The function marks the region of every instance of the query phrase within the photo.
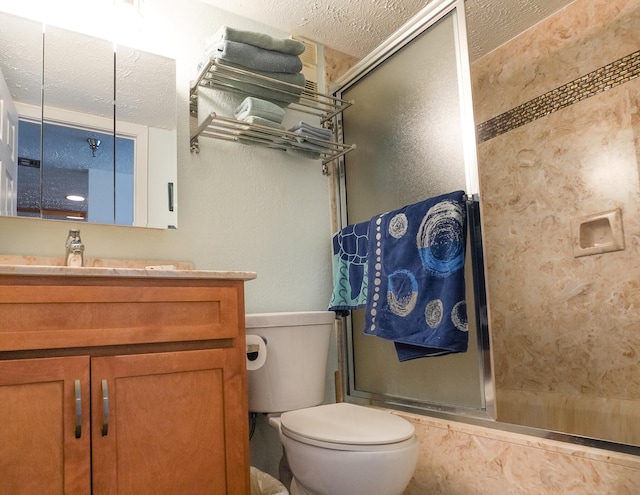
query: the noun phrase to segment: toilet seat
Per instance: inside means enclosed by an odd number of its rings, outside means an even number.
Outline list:
[[[377,409],[345,403],[337,403],[286,412],[282,414],[280,420],[282,434],[292,439],[307,444],[334,450],[369,451],[394,450],[400,448],[413,441],[415,429],[412,424],[400,417]]]

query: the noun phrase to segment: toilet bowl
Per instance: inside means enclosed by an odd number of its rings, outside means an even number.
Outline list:
[[[412,424],[400,417],[379,409],[346,403],[324,404],[324,387],[329,340],[333,326],[334,316],[333,312],[246,314],[247,334],[260,335],[266,343],[267,357],[263,367],[249,371],[249,411],[270,414],[270,424],[278,429],[280,439],[293,477],[290,488],[291,495],[400,495],[407,486],[414,472],[418,456],[418,444]]]
[[[366,494],[371,495],[400,495],[409,483],[416,466],[418,455],[418,442],[412,425],[406,420],[380,410],[346,403],[338,403],[318,406],[282,414],[279,421],[280,439],[285,451],[293,477],[291,495],[339,494],[344,495]]]

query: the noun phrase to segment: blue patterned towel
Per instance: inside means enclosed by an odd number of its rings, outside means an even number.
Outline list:
[[[365,313],[365,333],[394,341],[399,361],[467,351],[468,335],[465,295],[464,266],[466,245],[466,211],[463,190],[419,202],[372,218],[369,225],[369,293]]]
[[[368,268],[367,263],[368,235],[369,221],[357,224],[349,225],[334,235],[333,240],[333,272],[334,288],[328,311],[335,311],[345,315],[351,310],[364,307],[366,303],[367,295]]]

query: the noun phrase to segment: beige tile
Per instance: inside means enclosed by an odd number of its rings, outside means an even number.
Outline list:
[[[549,19],[539,24],[505,45],[476,61],[473,65],[473,91],[476,124],[486,120],[635,51],[640,47],[640,6],[636,0],[577,0]]]
[[[640,151],[640,77],[482,143],[478,149],[492,339],[499,418],[516,421],[537,415],[522,413],[522,401],[512,399],[520,389],[526,397],[545,398],[540,408],[553,410],[551,424],[586,430],[589,423],[578,419],[573,406],[592,404],[604,421],[616,423],[615,411],[623,415],[615,429],[615,441],[637,442],[637,432],[623,426],[627,408],[618,406],[640,399],[640,333],[640,263],[640,181],[638,175]],[[502,112],[628,54],[640,48],[640,2],[625,0],[578,0],[559,13],[476,63],[472,71],[477,122]],[[574,258],[572,223],[578,218],[616,209],[621,209],[625,250]],[[607,425],[598,425],[597,436],[612,429]],[[568,404],[564,418],[560,402]]]
[[[485,494],[534,495],[630,495],[640,493],[640,460],[636,456],[614,453],[516,434],[436,419],[402,414],[415,424],[420,440],[420,462],[412,480],[404,495],[481,495]]]

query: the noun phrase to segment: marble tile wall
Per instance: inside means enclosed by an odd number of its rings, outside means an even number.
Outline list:
[[[324,52],[325,79],[327,86],[327,92],[331,94],[331,83],[344,74],[360,60],[347,54],[325,46]]]
[[[497,494],[524,495],[633,495],[640,492],[640,459],[634,456],[542,439],[422,416],[402,415],[415,425],[420,441],[420,455],[417,470],[403,495],[492,495]]]
[[[492,339],[499,420],[510,422],[529,422],[535,417],[537,426],[636,444],[640,436],[640,316],[640,183],[638,175],[640,151],[640,79],[619,71],[623,80],[545,114],[492,135],[478,145]],[[592,79],[584,74],[600,74],[637,52],[640,46],[640,3],[636,0],[577,0],[556,15],[474,63],[472,72],[476,125],[534,101],[543,106],[559,87],[588,91]],[[591,256],[575,257],[577,245],[606,242],[609,232],[594,227],[596,223],[579,225],[583,217],[617,209],[621,211],[625,249]],[[540,408],[528,408],[528,403],[536,403]]]

